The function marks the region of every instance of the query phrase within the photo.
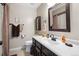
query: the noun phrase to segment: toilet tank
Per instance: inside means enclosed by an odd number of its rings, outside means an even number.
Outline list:
[[[25,49],[26,47],[26,52],[30,52],[30,49],[32,44],[32,40],[28,40],[30,41],[25,41],[25,47],[26,45]]]

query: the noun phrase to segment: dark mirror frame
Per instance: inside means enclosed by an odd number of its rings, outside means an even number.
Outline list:
[[[41,16],[37,16],[35,20],[35,29],[36,31],[40,31],[41,29]],[[37,24],[37,22],[38,22],[38,23]],[[38,28],[37,29],[37,27],[38,27]]]
[[[70,3],[66,3],[66,7],[65,5],[66,9],[66,29],[52,29],[50,25],[50,19],[51,21],[50,16],[50,10],[54,8],[52,7],[51,6],[48,10],[48,17],[49,27],[49,31],[55,31],[66,32],[70,32]]]

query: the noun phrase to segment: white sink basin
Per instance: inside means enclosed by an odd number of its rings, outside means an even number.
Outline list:
[[[55,41],[50,38],[47,38],[46,40],[51,43],[53,43],[57,45],[60,43],[56,41],[59,39],[55,39],[57,40]]]
[[[59,45],[57,44],[63,45],[68,46],[66,45],[65,44],[64,42],[63,44],[60,40],[60,37],[55,36],[54,38],[57,38],[56,41],[55,41],[50,38],[40,36],[36,36],[40,39],[42,39],[42,42],[44,40],[45,42],[45,40],[51,43],[53,43]],[[74,40],[70,40],[67,42],[66,43],[71,44],[73,47],[77,47],[75,46],[79,47],[79,42],[78,42]]]

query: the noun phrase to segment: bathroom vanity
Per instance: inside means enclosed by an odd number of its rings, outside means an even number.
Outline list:
[[[35,56],[79,56],[79,52],[78,54],[79,50],[79,46],[77,44],[77,46],[73,44],[72,43],[73,47],[66,46],[65,44],[60,42],[59,38],[58,37],[57,41],[54,41],[49,38],[44,37],[40,36],[33,36],[32,41],[33,39],[33,41],[30,53]]]
[[[31,54],[35,56],[58,56],[53,52],[51,51],[46,47],[40,43],[36,40],[34,39],[36,38],[32,38],[33,42],[31,49]]]

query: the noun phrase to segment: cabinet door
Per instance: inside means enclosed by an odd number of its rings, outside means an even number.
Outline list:
[[[33,43],[31,47],[30,53],[32,53],[30,54],[35,56],[37,51],[36,52],[36,47],[34,43]]]
[[[48,56],[57,56],[57,55],[48,49],[46,47],[42,46],[42,53],[43,53]]]
[[[37,40],[36,42],[36,46],[41,50],[41,45]]]
[[[37,46],[36,48],[36,56],[41,56],[41,52],[39,48]]]
[[[44,56],[48,56],[42,52],[41,55]]]
[[[30,50],[30,54],[33,55],[34,55],[34,46],[32,45]]]

